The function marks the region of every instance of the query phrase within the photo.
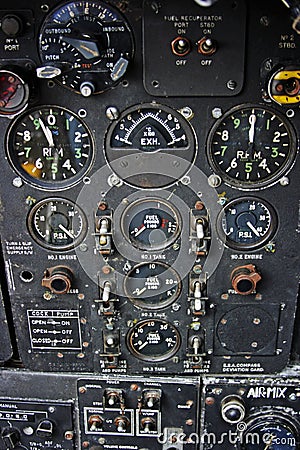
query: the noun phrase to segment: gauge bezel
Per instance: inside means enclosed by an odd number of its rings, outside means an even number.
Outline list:
[[[294,423],[294,418],[283,412],[275,409],[266,408],[257,411],[248,417],[248,419],[244,421],[245,425],[245,429],[241,431],[238,428],[238,434],[239,438],[237,442],[238,444],[238,450],[247,450],[247,438],[245,444],[245,436],[250,433],[259,433],[256,431],[257,427],[268,426],[275,426],[277,425],[282,426],[293,435],[295,436],[295,450],[300,438],[298,428],[299,424]]]
[[[181,343],[181,337],[179,332],[177,328],[171,323],[167,321],[158,319],[147,319],[139,322],[132,328],[130,330],[127,334],[126,339],[127,346],[131,354],[137,358],[143,361],[148,362],[161,362],[169,359],[176,354],[180,347]],[[138,328],[150,322],[154,322],[160,324],[167,325],[175,331],[176,342],[173,348],[167,353],[163,355],[153,356],[146,356],[136,350],[132,344],[132,339],[133,335]]]
[[[258,190],[262,188],[267,188],[273,185],[291,170],[295,162],[295,158],[297,153],[297,136],[293,125],[287,117],[273,108],[265,105],[245,103],[237,105],[228,110],[214,123],[209,132],[206,144],[206,152],[209,163],[214,172],[219,175],[224,183],[234,188],[244,191]],[[271,114],[276,116],[284,125],[289,135],[289,153],[284,163],[279,170],[267,177],[265,177],[260,181],[249,181],[249,182],[232,177],[226,174],[226,172],[220,169],[220,165],[215,162],[212,150],[212,144],[216,133],[220,125],[231,115],[239,111],[246,110],[250,110],[253,109],[257,109],[269,112]]]
[[[129,65],[133,58],[135,51],[135,44],[132,29],[129,22],[119,9],[113,5],[102,1],[94,2],[91,0],[86,1],[78,0],[66,1],[51,10],[46,17],[43,22],[40,29],[38,45],[39,58],[42,63],[43,64],[47,65],[47,61],[43,58],[42,41],[46,37],[44,34],[45,29],[49,26],[49,23],[53,24],[55,15],[61,10],[71,6],[70,10],[74,10],[74,4],[82,3],[84,9],[87,3],[95,8],[95,4],[99,9],[99,15],[92,14],[92,16],[99,20],[100,12],[109,10],[113,14],[118,15],[118,20],[123,22],[129,37],[131,48],[121,52],[119,56],[122,57],[125,53],[128,58]],[[124,78],[125,73],[115,81],[111,76],[107,77],[101,88],[97,87],[97,82],[94,90],[93,95],[102,93],[114,87],[120,83]],[[62,74],[54,78],[55,82],[64,88],[66,88],[70,91],[81,94],[80,90],[68,84],[68,82],[60,78],[65,74]],[[88,75],[87,79],[82,80],[81,82],[90,82],[95,80],[90,80],[90,71],[85,73]],[[61,22],[61,26],[65,26],[75,17],[70,17],[70,20],[66,22]],[[76,78],[77,69],[74,68],[70,71],[75,73],[72,79]],[[76,17],[84,17],[90,15],[79,13]],[[59,37],[58,34],[53,37]],[[83,60],[89,62],[86,58]],[[112,75],[110,71],[108,75]],[[47,36],[51,38],[51,35]]]
[[[94,162],[95,156],[95,140],[92,132],[87,124],[79,115],[65,107],[54,105],[41,105],[27,110],[20,115],[16,117],[9,127],[6,134],[5,143],[6,156],[12,168],[26,183],[39,189],[49,191],[61,191],[75,186],[88,174]],[[74,117],[83,127],[88,136],[90,146],[89,153],[85,166],[75,175],[71,176],[65,180],[55,181],[44,181],[41,179],[36,179],[20,167],[19,161],[17,157],[13,139],[14,141],[15,133],[22,121],[29,116],[42,110],[50,110],[50,109],[62,111],[67,113]]]
[[[153,251],[164,250],[171,246],[172,243],[177,240],[180,235],[182,227],[182,220],[180,215],[177,209],[170,203],[163,199],[152,197],[154,198],[150,198],[138,199],[133,202],[129,204],[123,212],[121,218],[121,230],[124,236],[127,240],[132,245],[139,250]],[[148,208],[152,208],[155,209],[155,206],[148,206],[146,205],[152,202],[155,203],[160,203],[164,206],[160,210],[174,216],[177,225],[176,230],[170,239],[166,239],[166,241],[160,244],[154,245],[148,244],[150,245],[144,244],[135,239],[131,239],[129,232],[129,227],[132,221],[137,214],[136,212],[137,208],[142,207],[137,211],[140,212]],[[144,208],[141,205],[146,204]],[[134,211],[134,215],[132,214],[132,210]]]
[[[119,117],[108,127],[105,138],[104,153],[107,163],[114,173],[125,183],[136,188],[145,189],[163,189],[176,183],[188,172],[196,160],[198,148],[197,136],[190,122],[179,111],[164,104],[154,102],[150,103],[147,102],[134,105],[122,111]],[[161,111],[177,119],[186,135],[188,146],[174,149],[161,148],[151,151],[146,152],[138,148],[120,147],[112,147],[111,142],[113,134],[122,121],[127,116],[135,112],[153,110],[157,112]],[[143,172],[140,167],[145,167],[149,169]]]
[[[126,275],[124,279],[123,286],[124,291],[126,296],[133,304],[135,306],[141,309],[148,310],[159,310],[167,307],[174,303],[177,300],[181,293],[182,287],[182,283],[180,277],[176,271],[170,266],[164,263],[155,261],[156,262],[145,262],[135,265]],[[171,296],[165,300],[161,302],[157,303],[149,304],[143,300],[132,296],[128,289],[127,283],[130,278],[134,278],[129,275],[133,274],[136,269],[146,266],[150,264],[154,264],[161,267],[167,271],[171,272],[174,278],[177,282],[176,287],[176,292]]]
[[[273,238],[278,229],[279,222],[278,215],[272,205],[265,200],[254,196],[246,196],[232,199],[231,201],[227,203],[219,214],[217,218],[217,222],[216,226],[219,237],[226,246],[232,249],[241,251],[244,250],[256,250],[263,247],[268,242]],[[270,226],[267,232],[258,242],[250,244],[245,244],[236,242],[229,238],[224,231],[223,225],[223,221],[226,220],[226,211],[234,205],[245,202],[255,202],[263,204],[268,211],[270,215]]]
[[[83,211],[77,204],[70,200],[64,198],[58,197],[51,197],[42,200],[35,204],[29,212],[27,219],[27,225],[29,232],[31,236],[37,244],[48,250],[59,251],[57,252],[71,250],[79,245],[83,241],[87,234],[88,226],[88,222],[86,217]],[[35,230],[35,227],[34,223],[37,212],[45,205],[52,202],[63,203],[74,206],[74,209],[78,210],[82,221],[82,229],[79,235],[75,238],[71,244],[63,245],[58,245],[50,244],[44,241]]]

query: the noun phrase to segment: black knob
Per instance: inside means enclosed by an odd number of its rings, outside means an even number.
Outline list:
[[[14,449],[18,444],[20,440],[20,434],[18,430],[18,429],[11,427],[6,427],[8,428],[4,428],[1,434],[6,449]]]
[[[23,28],[21,19],[18,16],[14,15],[7,15],[3,17],[1,24],[1,28],[3,32],[4,33],[8,36],[11,37],[15,37],[21,33],[22,29]]]

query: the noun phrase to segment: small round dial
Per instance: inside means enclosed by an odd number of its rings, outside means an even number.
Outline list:
[[[53,198],[43,200],[35,205],[31,210],[28,216],[28,228],[33,238],[42,246],[51,250],[68,250],[79,244],[85,237],[87,229],[87,220],[82,210],[71,201],[60,198]]]
[[[150,320],[145,320],[138,323],[129,331],[127,338],[127,344],[131,353],[139,359],[150,362],[154,362],[163,361],[170,358],[172,356],[178,351],[181,342],[178,330],[170,323],[162,320],[154,319]]]
[[[229,111],[216,122],[210,133],[208,141],[208,157],[213,168],[228,184],[241,189],[251,189],[269,185],[276,181],[289,169],[293,162],[296,149],[296,138],[295,133],[291,125],[284,116],[270,109],[258,106],[242,105],[236,107]]]
[[[125,73],[133,54],[133,44],[132,33],[126,21],[119,11],[106,3],[99,1],[84,0],[65,3],[49,14],[42,27],[40,35],[39,47],[41,60],[45,67],[40,68],[39,73],[41,77],[51,77],[56,75],[56,79],[65,86],[81,93],[85,96],[104,91],[118,83]]]
[[[194,160],[196,149],[195,137],[191,127],[182,114],[164,105],[153,103],[146,103],[141,105],[137,105],[124,111],[118,120],[114,122],[108,130],[105,143],[107,160],[116,174],[130,184],[144,188],[159,188],[175,182],[185,174]]]
[[[247,429],[240,437],[241,444],[239,446],[239,450],[297,450],[299,443],[299,433],[297,430],[297,425],[293,423],[293,419],[290,420],[288,417],[274,410],[269,412],[268,414],[259,414],[254,418],[250,418]]]
[[[134,267],[126,276],[124,282],[124,288],[126,296],[132,301],[135,306],[146,309],[160,309],[168,306],[178,298],[181,290],[181,282],[178,274],[174,269],[162,263],[143,263]]]
[[[138,200],[126,208],[121,220],[122,231],[126,238],[136,247],[142,250],[159,250],[164,249],[170,245],[178,236],[180,232],[180,217],[178,211],[166,201],[158,199],[145,199],[143,200]]]
[[[67,109],[56,106],[45,106],[27,112],[17,118],[8,131],[7,140],[7,151],[9,160],[16,172],[31,184],[44,189],[52,189],[59,190],[76,184],[87,172],[93,159],[93,141],[91,133],[85,123],[76,115]]]
[[[277,228],[277,216],[273,208],[267,202],[257,198],[251,197],[246,197],[233,200],[227,204],[221,213],[218,220],[218,229],[220,236],[226,238],[226,243],[229,247],[240,250],[255,249],[261,247],[272,238]]]

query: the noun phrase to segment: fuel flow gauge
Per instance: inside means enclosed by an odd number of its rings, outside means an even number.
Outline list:
[[[141,250],[160,250],[164,249],[177,239],[180,233],[181,225],[181,219],[177,209],[167,202],[160,199],[143,199],[135,202],[127,207],[121,219],[121,225],[122,231],[126,238],[136,247]]]
[[[163,263],[143,263],[134,267],[126,276],[124,282],[124,290],[126,295],[132,302],[136,306],[145,309],[161,309],[166,307],[173,303],[178,297],[181,291],[181,281],[176,271],[171,267]]]

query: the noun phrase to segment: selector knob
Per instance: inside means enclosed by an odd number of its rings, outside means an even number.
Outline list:
[[[20,434],[18,430],[18,429],[11,427],[6,427],[8,428],[4,428],[1,434],[3,441],[5,445],[6,449],[13,449],[17,446],[20,441]]]
[[[233,270],[231,274],[231,279],[232,285],[234,289],[238,294],[243,295],[247,295],[251,294],[256,290],[256,286],[257,282],[261,280],[261,275],[257,271],[255,266],[251,264],[243,266],[240,266]]]
[[[22,31],[23,27],[22,21],[18,16],[9,14],[9,15],[4,16],[1,22],[1,28],[4,34],[9,37],[15,37],[19,35]]]

